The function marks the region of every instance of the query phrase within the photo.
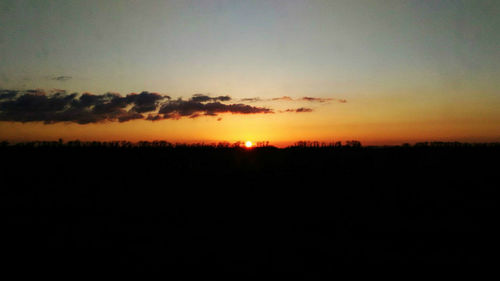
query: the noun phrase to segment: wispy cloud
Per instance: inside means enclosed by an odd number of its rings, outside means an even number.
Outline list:
[[[239,101],[243,102],[255,102],[264,101],[260,98],[256,97],[254,98],[244,98]]]
[[[67,81],[73,78],[70,76],[55,76],[57,77],[52,77],[51,80],[60,81],[62,82]]]
[[[280,97],[266,99],[263,99],[258,97],[252,98],[245,98],[240,100],[240,101],[245,102],[256,102],[277,101],[296,101],[310,102],[325,103],[334,101],[336,102],[343,103],[347,103],[347,100],[343,99],[328,98],[314,97],[304,96],[306,97],[295,98],[295,99],[288,96],[284,96]]]
[[[302,113],[311,112],[314,110],[311,108],[300,107],[300,108],[293,109],[289,109],[282,111],[285,112],[289,112]]]
[[[293,101],[293,99],[291,97],[287,96],[284,96],[280,97],[270,99],[273,101]]]
[[[326,102],[335,101],[341,103],[347,103],[347,100],[343,99],[327,98],[309,97],[303,97],[299,99],[303,101],[314,102],[324,103]]]
[[[325,103],[324,102],[332,101],[334,99],[332,98],[325,98],[309,97],[303,97],[299,99],[302,101],[315,102]]]

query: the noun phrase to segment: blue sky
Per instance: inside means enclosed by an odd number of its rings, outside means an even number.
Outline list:
[[[229,93],[236,96],[299,95],[306,93],[328,95],[334,92],[345,95],[355,95],[361,91],[386,92],[422,87],[422,80],[427,80],[426,87],[442,88],[477,82],[486,88],[499,86],[492,78],[499,73],[499,3],[494,1],[1,1],[1,15],[0,50],[3,55],[0,67],[0,81],[4,88],[20,87],[63,88],[70,90],[97,92],[113,91],[124,93],[144,90],[166,92],[175,95],[189,95],[195,92]],[[49,78],[69,75],[72,79],[62,82]]]

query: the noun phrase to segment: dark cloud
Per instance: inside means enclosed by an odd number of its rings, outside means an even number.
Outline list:
[[[155,114],[151,113],[153,114],[148,114],[148,116],[144,119],[151,121],[158,121],[163,119],[161,115],[154,113]]]
[[[264,101],[260,98],[256,97],[257,98],[244,98],[239,101],[243,102],[255,102]]]
[[[155,93],[143,92],[139,94],[130,94],[125,97],[112,93],[107,93],[103,95],[94,95],[87,93],[80,95],[76,93],[68,94],[65,91],[57,90],[49,95],[40,90],[28,90],[26,91],[11,91],[3,95],[0,101],[0,120],[5,121],[30,122],[34,122],[38,121],[46,123],[67,122],[73,122],[81,124],[93,123],[107,121],[114,121],[123,122],[135,119],[144,119],[142,113],[156,110],[159,106],[160,101],[170,98]]]
[[[180,99],[174,100],[167,96],[149,92],[133,93],[124,97],[114,93],[108,93],[101,95],[95,95],[88,93],[79,94],[75,93],[69,94],[62,90],[53,90],[49,95],[41,90],[28,90],[24,91],[8,90],[0,90],[0,121],[33,122],[55,123],[60,122],[72,122],[83,124],[111,121],[124,122],[136,119],[142,119],[154,121],[164,119],[178,119],[183,117],[196,118],[202,116],[216,116],[223,113],[246,114],[273,113],[271,109],[243,104],[226,104],[220,102],[231,100],[229,96],[210,97],[198,94],[187,100]]]
[[[300,113],[311,112],[314,110],[310,108],[306,108],[302,107],[301,108],[293,109],[288,109],[283,112],[291,112]]]
[[[0,101],[4,99],[9,99],[13,98],[17,95],[18,91],[10,90],[0,90]]]
[[[58,76],[56,77],[51,78],[51,80],[62,81],[62,82],[67,81],[73,78],[70,76]]]
[[[271,109],[260,107],[256,107],[243,104],[224,104],[217,101],[215,102],[204,103],[192,99],[188,100],[177,99],[179,100],[170,101],[162,105],[159,111],[162,115],[164,119],[177,119],[183,117],[197,118],[204,115],[207,116],[216,116],[222,113],[245,114],[274,113]]]
[[[118,116],[118,121],[120,122],[124,122],[136,119],[144,119],[144,117],[142,114],[138,113],[131,112],[127,112]]]
[[[129,103],[133,103],[134,105],[131,110],[140,113],[155,111],[159,105],[159,102],[165,99],[171,100],[169,96],[162,96],[156,93],[151,93],[144,91],[139,94],[129,94],[126,98]]]
[[[213,101],[211,102],[222,101],[230,101],[232,97],[226,96],[211,97],[203,94],[196,94],[189,100],[197,102],[206,102]]]

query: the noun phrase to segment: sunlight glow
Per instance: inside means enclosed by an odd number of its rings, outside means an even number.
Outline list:
[[[253,145],[254,144],[250,141],[246,141],[245,144],[245,145],[247,148],[251,148]]]

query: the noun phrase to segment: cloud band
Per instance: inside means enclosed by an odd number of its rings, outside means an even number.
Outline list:
[[[58,91],[54,93],[48,94],[40,90],[19,91],[15,90],[0,90],[0,121],[29,122],[43,122],[47,124],[61,122],[71,122],[82,124],[95,123],[109,121],[125,122],[130,120],[143,119],[147,120],[178,119],[185,117],[194,118],[201,116],[216,116],[223,113],[242,114],[274,113],[270,108],[252,106],[240,103],[232,104],[221,103],[232,100],[229,96],[210,97],[202,94],[197,94],[187,100],[179,99],[173,100],[168,96],[145,91],[138,94],[129,94],[124,97],[114,93],[108,93],[101,95],[95,95],[87,93],[81,94],[73,93],[69,94],[64,91]]]

